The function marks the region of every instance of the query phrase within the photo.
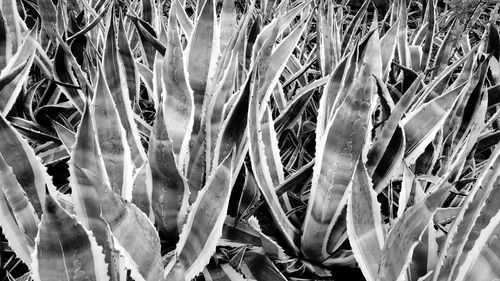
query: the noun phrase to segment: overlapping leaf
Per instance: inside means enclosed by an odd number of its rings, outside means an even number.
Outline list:
[[[200,273],[209,261],[211,256],[214,252],[218,240],[222,234],[222,230],[226,215],[228,206],[232,184],[232,176],[231,157],[226,157],[222,163],[217,167],[209,178],[204,188],[200,191],[184,226],[178,243],[175,252],[175,258],[170,261],[166,268],[166,278],[169,280],[190,280]]]
[[[70,215],[49,195],[46,199],[46,204],[36,242],[36,246],[33,256],[33,262],[32,266],[33,272],[33,279],[39,281],[53,281],[78,279],[99,280],[105,281],[110,279],[107,273],[107,265],[104,260],[102,249],[96,242],[91,232],[85,229],[82,225],[75,217]]]

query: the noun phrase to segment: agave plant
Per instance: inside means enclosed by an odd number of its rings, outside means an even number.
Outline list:
[[[0,226],[11,250],[27,269],[22,277],[8,273],[12,280],[313,280],[339,280],[346,269],[358,268],[365,280],[493,280],[498,277],[500,206],[497,201],[498,121],[499,60],[498,4],[481,6],[485,12],[474,14],[474,23],[489,21],[488,27],[476,34],[461,33],[471,24],[451,11],[452,3],[443,9],[433,0],[422,6],[409,0],[393,1],[387,13],[380,15],[369,0],[352,13],[349,6],[328,1],[196,1],[57,1],[3,1],[0,12],[0,173]]]

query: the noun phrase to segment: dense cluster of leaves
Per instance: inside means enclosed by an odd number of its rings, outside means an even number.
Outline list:
[[[322,0],[294,1],[164,0],[1,0],[0,5],[0,222],[1,231],[0,259],[4,280],[58,281],[63,280],[343,280],[345,273],[367,280],[492,280],[500,278],[500,200],[500,145],[500,36],[498,27],[500,3],[485,1],[365,1],[353,11],[348,4]]]

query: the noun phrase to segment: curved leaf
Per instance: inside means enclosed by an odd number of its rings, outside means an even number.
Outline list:
[[[405,154],[405,158],[408,164],[413,164],[426,147],[434,138],[436,133],[440,129],[453,106],[461,94],[464,87],[463,83],[462,85],[447,91],[447,92],[416,109],[408,115],[402,121],[405,132],[407,143]]]
[[[160,230],[164,232],[174,244],[177,237],[181,230],[181,226],[184,224],[187,213],[189,194],[189,189],[187,181],[177,166],[174,155],[173,146],[166,127],[167,120],[164,113],[163,102],[158,109],[150,140],[148,154],[150,171],[148,178],[152,186],[152,198],[151,205]]]
[[[385,235],[380,210],[380,205],[377,200],[377,195],[372,187],[371,180],[360,157],[358,161],[351,185],[347,208],[347,232],[352,249],[365,278],[369,280],[375,281],[378,274],[378,263],[382,255],[382,249],[384,246]]]
[[[231,157],[227,157],[214,171],[208,180],[204,188],[200,191],[184,226],[178,243],[175,252],[176,258],[171,260],[167,266],[165,271],[167,280],[190,280],[200,273],[208,263],[211,256],[215,251],[217,243],[222,234],[223,225],[225,220],[229,202],[232,180],[232,176]]]
[[[77,85],[78,82],[71,69],[71,66],[66,56],[62,46],[59,46],[56,51],[53,68],[54,76],[58,81],[69,84]],[[83,104],[83,92],[79,89],[68,87],[64,87],[59,85],[59,87],[66,96],[75,106],[79,112],[83,112],[84,105]]]
[[[104,260],[104,256],[102,252],[102,248],[97,245],[92,233],[88,231],[77,221],[75,217],[70,215],[56,203],[52,197],[47,196],[46,201],[45,211],[42,218],[36,242],[36,246],[33,256],[33,279],[36,281],[66,281],[78,279],[85,280],[105,281],[109,279],[106,269],[107,265]]]
[[[248,128],[250,136],[249,147],[250,158],[256,181],[265,201],[269,208],[272,218],[278,229],[284,237],[287,244],[287,247],[296,253],[298,253],[299,232],[290,222],[281,206],[278,198],[275,192],[275,187],[270,172],[270,170],[266,155],[263,139],[262,125],[260,119],[258,103],[259,96],[257,95],[258,91],[254,88],[250,101],[248,113]],[[256,88],[259,86],[251,82],[251,85]]]
[[[124,63],[119,58],[115,27],[114,26],[114,17],[111,17],[108,26],[102,64],[104,68],[104,74],[119,115],[121,123],[125,130],[127,139],[131,152],[132,157],[135,167],[141,166],[146,156],[144,149],[141,144],[137,126],[134,120],[130,97],[129,88],[126,80]]]
[[[69,180],[72,191],[71,195],[73,199],[75,213],[84,226],[92,231],[97,242],[103,249],[107,263],[111,263],[111,247],[109,239],[109,230],[107,224],[101,217],[101,208],[99,202],[99,196],[94,189],[93,182],[92,183],[80,169],[86,169],[91,171],[100,177],[108,179],[97,141],[94,122],[93,113],[90,99],[87,99],[84,110],[83,116],[77,131],[76,140],[71,149],[71,157],[68,164],[70,175]],[[114,270],[110,268],[109,275]]]
[[[439,258],[439,262],[435,269],[435,276],[434,280],[449,280],[454,277],[455,270],[460,264],[458,263],[462,254],[466,254],[468,249],[464,249],[470,237],[470,242],[476,241],[478,233],[470,233],[474,231],[480,231],[491,218],[491,214],[488,215],[488,209],[484,209],[485,203],[492,194],[492,190],[496,190],[500,173],[497,168],[500,162],[500,146],[497,146],[491,155],[470,191],[454,221],[450,228],[449,233],[445,242],[442,247],[442,251]],[[486,214],[483,217],[484,221],[477,221],[483,209]],[[489,204],[495,204],[491,200]],[[495,212],[494,208],[489,212]]]
[[[137,99],[137,95],[139,94],[139,76],[138,72],[133,55],[126,33],[123,22],[124,22],[121,12],[118,21],[118,36],[117,41],[120,58],[123,64],[126,80],[128,88],[129,99],[131,100],[131,104],[134,105]]]
[[[168,41],[166,55],[163,66],[163,82],[165,83],[163,95],[163,106],[165,110],[165,118],[170,121],[165,124],[173,145],[174,154],[176,155],[179,167],[183,167],[184,163],[188,157],[188,148],[194,120],[194,107],[193,94],[188,82],[188,75],[184,63],[184,56],[179,35],[179,30],[176,16],[172,8],[169,18],[169,22],[167,32]]]
[[[382,252],[383,253],[379,264],[379,276],[377,280],[394,280],[396,281],[403,280],[405,270],[410,263],[413,251],[433,216],[436,210],[446,197],[451,186],[450,184],[444,183],[446,179],[442,183],[437,185],[437,190],[419,201],[417,204],[409,208],[390,230]]]
[[[93,102],[94,110],[94,116],[96,127],[96,132],[98,143],[112,190],[125,198],[131,199],[132,177],[132,173],[133,167],[130,150],[127,142],[125,130],[120,123],[120,118],[105,79],[102,69],[99,66],[99,76],[96,88]]]
[[[8,166],[1,154],[0,155],[0,187],[3,191],[0,196],[5,196],[5,198],[9,204],[12,211],[20,228],[24,233],[24,238],[28,247],[31,251],[34,249],[35,243],[34,243],[38,230],[38,225],[40,220],[36,212],[21,186],[19,184],[13,173],[12,168]],[[1,214],[8,216],[5,212]]]
[[[216,63],[218,50],[215,27],[216,23],[216,17],[215,13],[214,0],[205,0],[203,6],[194,26],[193,32],[188,45],[187,71],[189,74],[189,83],[194,92],[194,98],[195,112],[193,130],[193,134],[198,134],[200,127],[202,107],[204,103],[205,93],[210,76]]]
[[[132,276],[135,280],[158,281],[163,281],[163,267],[160,249],[160,241],[154,225],[148,219],[144,213],[139,210],[136,206],[126,201],[111,190],[110,186],[90,170],[77,168],[82,175],[91,185],[98,196],[97,204],[100,204],[101,216],[108,224],[115,242],[114,245],[125,258],[127,264],[126,267],[132,269]]]
[[[412,84],[405,94],[400,99],[383,126],[381,131],[371,148],[368,154],[367,168],[369,173],[373,175],[375,169],[379,163],[381,161],[385,151],[388,147],[393,136],[403,116],[406,112],[414,98],[417,91],[424,76],[419,76]]]
[[[27,265],[31,265],[32,260],[31,255],[33,251],[33,246],[31,250],[25,238],[26,237],[24,232],[16,222],[16,218],[12,212],[10,205],[7,201],[2,190],[0,193],[0,211],[2,215],[0,217],[0,227],[2,228],[2,232],[7,240],[8,244],[19,258]]]
[[[49,191],[55,190],[52,184],[52,180],[47,173],[45,168],[30,146],[4,117],[0,114],[0,143],[0,151],[5,161],[12,169],[17,180],[26,193],[27,197],[40,217],[44,205],[45,191],[45,185],[49,186]]]
[[[344,209],[346,202],[346,191],[355,169],[355,161],[361,156],[367,133],[367,127],[370,118],[374,86],[368,67],[363,67],[346,98],[336,111],[326,129],[323,137],[317,135],[317,148],[316,153],[318,157],[315,164],[309,201],[305,221],[303,226],[302,245],[302,252],[309,259],[319,261],[327,259],[333,250],[329,243],[336,243],[345,228],[345,225],[332,232]]]
[[[35,46],[36,42],[34,37],[36,36],[36,30],[34,29],[27,35],[23,43],[4,69],[0,72],[0,111],[5,116],[10,111],[28,78],[29,72],[34,60],[35,54]],[[6,82],[6,77],[11,74],[15,74],[16,68],[20,72]],[[23,69],[18,69],[20,65],[24,65]]]
[[[6,59],[8,60],[17,52],[20,47],[22,41],[22,37],[21,33],[24,29],[23,27],[24,23],[21,19],[17,7],[17,1],[13,0],[6,0],[1,2],[1,8],[3,15],[5,18],[5,26],[7,38],[6,47]]]

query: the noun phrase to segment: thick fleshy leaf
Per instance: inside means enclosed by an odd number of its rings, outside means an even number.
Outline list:
[[[206,159],[212,159],[213,151],[215,149],[217,138],[220,132],[224,119],[223,112],[227,101],[233,92],[234,89],[236,69],[237,65],[237,55],[231,55],[227,68],[223,72],[222,76],[218,83],[214,84],[214,89],[211,97],[211,101],[209,104],[204,117],[203,126],[206,126],[206,135],[205,137],[207,145],[206,150]],[[211,169],[211,161],[208,161],[206,169],[208,173]],[[223,67],[220,63],[218,67]]]
[[[326,128],[336,110],[344,100],[349,90],[355,79],[355,76],[357,72],[358,56],[358,46],[343,60],[337,65],[330,77],[327,84],[324,89],[320,102],[316,132],[317,139],[325,134]]]
[[[69,153],[71,152],[71,148],[74,144],[76,140],[75,133],[62,125],[59,123],[54,121],[53,124],[55,130],[60,140],[63,144],[65,148],[68,152]]]
[[[285,178],[283,165],[278,144],[278,139],[275,130],[274,122],[270,108],[268,107],[266,112],[265,112],[261,122],[262,134],[262,140],[265,145],[264,148],[267,165],[272,181],[273,186],[276,187],[283,183]],[[280,200],[281,204],[284,209],[285,213],[291,212],[293,208],[288,197],[286,193],[281,196]],[[293,219],[297,220],[297,216],[293,215]]]
[[[173,145],[174,154],[176,155],[179,167],[183,167],[184,162],[188,156],[188,147],[194,120],[194,107],[193,94],[187,79],[188,76],[184,64],[184,56],[180,39],[177,18],[173,10],[171,10],[167,32],[168,41],[166,55],[163,66],[163,79],[164,85],[163,100],[164,113],[168,121],[166,127]]]
[[[22,21],[17,8],[17,1],[13,0],[4,0],[1,4],[1,8],[3,15],[5,19],[5,27],[6,31],[7,39],[5,46],[6,48],[5,53],[7,61],[17,52],[21,45],[22,41],[22,34],[24,22]]]
[[[247,217],[250,211],[254,208],[256,203],[260,200],[260,192],[256,181],[253,173],[245,166],[245,175],[246,173],[245,181],[238,199],[236,214],[236,216],[238,223],[240,218]]]
[[[175,251],[176,258],[171,260],[167,266],[165,271],[167,280],[190,280],[200,273],[209,261],[211,256],[215,251],[217,243],[222,234],[223,225],[225,220],[229,202],[232,182],[232,176],[231,157],[227,157],[214,171],[207,181],[206,186],[200,191],[196,200],[188,216],[187,221],[183,228],[180,238]]]
[[[171,6],[175,8],[176,14],[179,20],[179,22],[184,34],[189,38],[191,38],[193,30],[193,23],[186,13],[186,12],[183,6],[179,0],[175,0],[176,3],[173,3]],[[186,1],[181,1],[184,2]]]
[[[480,112],[478,108],[481,103],[482,97],[484,98],[482,92],[483,87],[487,73],[489,62],[488,58],[478,66],[478,70],[465,80],[467,81],[466,88],[464,89],[464,93],[460,98],[452,113],[448,119],[450,123],[444,125],[449,125],[451,133],[452,134],[449,138],[452,144],[456,145],[469,135],[470,131],[475,124],[475,120]],[[480,122],[482,123],[484,118],[482,115]]]
[[[206,173],[210,173],[213,168],[217,166],[219,159],[218,153],[215,150],[218,144],[220,134],[224,127],[226,118],[233,107],[234,102],[238,100],[239,95],[234,94],[241,80],[245,78],[246,74],[240,75],[237,70],[242,66],[239,60],[242,59],[240,47],[245,45],[246,35],[253,8],[253,1],[248,8],[248,12],[237,27],[237,32],[233,33],[230,39],[227,43],[226,49],[221,55],[215,69],[210,88],[206,89],[210,97],[209,101],[207,101],[202,122],[203,126],[198,136],[197,142],[193,148],[192,152],[208,160],[205,166]],[[204,145],[205,154],[197,152]],[[237,164],[237,171],[241,165]],[[248,36],[252,37],[253,33]]]
[[[71,75],[74,73],[78,82],[78,83],[69,83],[74,84],[79,84],[81,92],[85,93],[85,95],[93,96],[93,89],[87,77],[89,77],[83,71],[81,65],[77,61],[71,50],[70,46],[66,42],[60,35],[56,33],[57,37],[57,41],[59,45],[58,50],[64,54],[64,60],[66,75]],[[77,100],[75,99],[78,104],[78,108],[80,111],[83,107],[83,95],[84,94],[80,93],[81,100]],[[71,78],[74,80],[75,78]]]
[[[477,234],[477,239],[474,239],[474,244],[469,246],[472,248],[463,257],[464,260],[457,269],[458,273],[455,280],[460,281],[464,280],[467,277],[470,279],[482,278],[489,277],[494,274],[498,278],[498,272],[491,272],[491,264],[498,261],[498,236],[500,221],[500,213],[498,209],[494,210],[492,208],[488,211],[492,217],[487,217],[488,221],[480,223],[485,227]],[[479,276],[475,276],[468,277],[472,267],[480,254],[486,254],[486,259],[489,263],[486,268],[490,270],[483,273]],[[496,201],[498,200],[490,199],[492,201]],[[490,280],[494,280],[497,278],[493,278]],[[485,219],[484,217],[480,219]]]
[[[330,22],[326,18],[323,12],[319,8],[318,13],[319,20],[317,37],[318,43],[318,55],[322,72],[324,76],[329,75],[333,70],[333,66],[337,63],[336,58],[336,51],[333,45],[334,45],[332,28],[330,26]]]
[[[128,89],[129,99],[131,100],[131,104],[134,105],[137,99],[137,95],[139,94],[139,76],[137,68],[135,64],[135,59],[132,52],[126,33],[123,22],[124,21],[121,13],[118,22],[118,40],[117,40],[119,56],[123,64]]]
[[[62,281],[79,279],[86,280],[105,281],[110,279],[107,273],[107,265],[104,260],[104,256],[102,252],[102,248],[98,246],[91,232],[85,229],[75,217],[70,215],[51,197],[47,195],[45,209],[36,241],[36,247],[33,254],[32,275],[33,279],[37,281]]]
[[[430,54],[433,46],[433,42],[435,34],[435,20],[436,8],[434,0],[430,0],[427,4],[426,12],[425,16],[426,26],[427,31],[424,44],[422,47],[421,68],[426,69],[430,66],[431,55]]]
[[[373,190],[370,178],[360,157],[358,161],[351,185],[347,209],[347,232],[352,249],[365,278],[369,280],[375,281],[378,274],[378,263],[382,255],[382,250],[385,240],[385,230],[382,221],[380,209],[380,205],[377,200],[377,193]]]
[[[437,190],[419,201],[417,204],[409,208],[390,230],[383,249],[381,259],[379,263],[379,276],[377,280],[403,280],[405,270],[411,261],[413,251],[424,231],[429,224],[436,210],[446,197],[450,189],[450,185],[443,182],[436,186]]]
[[[432,73],[438,73],[444,69],[447,65],[451,55],[453,51],[453,46],[457,40],[459,33],[459,28],[455,27],[457,21],[453,21],[450,26],[448,31],[443,39],[441,44],[436,54],[433,67],[438,70]]]
[[[233,217],[227,216],[223,227],[223,231],[221,239],[219,241],[219,245],[232,244],[236,243],[241,244],[251,244],[254,246],[258,247],[262,246],[260,236],[256,229],[252,226],[245,220],[236,221]]]
[[[374,189],[378,193],[382,192],[387,185],[391,179],[393,179],[399,175],[400,171],[400,167],[404,158],[404,153],[406,145],[406,138],[405,133],[401,126],[397,126],[396,130],[395,130],[385,151],[381,160],[375,169],[372,175],[372,181],[374,185]]]
[[[276,36],[281,35],[285,29],[289,28],[289,26],[293,20],[300,16],[301,12],[307,11],[306,7],[312,2],[308,0],[306,1],[301,1],[294,7],[284,13],[282,13],[271,21],[271,23],[265,26],[261,31],[252,49],[252,53],[256,53],[256,51],[260,50],[265,41],[269,39],[269,37],[273,32],[274,27],[276,26],[278,30]],[[284,1],[280,4],[285,4],[288,3]]]
[[[366,39],[360,43],[359,48],[361,58],[362,58],[361,62],[366,64],[369,69],[371,74],[378,79],[382,79],[382,75],[383,75],[381,50],[379,34],[378,29],[370,31],[369,35],[366,35]]]
[[[236,31],[237,33],[237,12],[235,2],[231,0],[224,0],[222,7],[220,25],[220,53],[223,53],[228,45],[231,38]]]
[[[189,74],[189,83],[194,92],[194,100],[195,110],[193,130],[193,134],[198,134],[200,127],[202,107],[204,103],[205,93],[210,76],[215,66],[218,52],[216,29],[216,17],[215,13],[214,0],[207,0],[202,2],[203,6],[194,26],[193,32],[188,46],[187,71]]]
[[[8,42],[7,35],[7,31],[6,20],[3,15],[2,9],[0,9],[0,69],[4,69],[7,64],[7,62],[12,54],[9,54],[7,48]]]
[[[145,53],[148,63],[150,69],[153,69],[154,59],[156,52],[163,56],[166,50],[164,45],[157,39],[157,35],[155,31],[152,26],[143,20],[134,16],[128,15],[128,16],[134,24],[138,33],[140,36],[141,40]]]
[[[155,43],[159,43],[156,47],[160,46],[163,47],[156,39],[156,32],[148,22],[138,17],[138,15],[131,9],[129,9],[127,16],[131,21],[134,26],[139,38],[140,48],[143,59],[143,63],[147,66],[148,69],[152,69],[154,63],[154,59],[156,52]]]
[[[144,149],[142,146],[136,124],[134,120],[130,97],[129,88],[127,81],[124,63],[119,59],[119,55],[115,29],[114,24],[114,17],[111,17],[108,26],[102,64],[104,68],[104,74],[119,115],[121,123],[125,130],[127,139],[131,152],[132,157],[135,167],[141,166],[146,156]]]
[[[109,7],[112,7],[111,3],[113,3],[111,1],[107,1],[106,5],[98,15],[89,23],[83,28],[74,34],[69,37],[67,41],[70,42],[74,39],[85,34],[101,23],[101,22],[107,13],[109,13]],[[62,9],[63,5],[58,2],[58,15],[60,10],[65,11],[63,10]],[[59,33],[63,33],[67,28],[62,27],[64,28],[59,28]]]
[[[441,208],[437,209],[433,219],[435,224],[440,224],[444,225],[449,223],[453,221],[456,217],[460,211],[460,207],[449,207],[445,208]]]
[[[367,128],[370,117],[373,96],[374,84],[367,67],[363,67],[344,101],[339,107],[328,124],[323,137],[317,136],[317,146],[316,155],[321,158],[316,159],[309,201],[305,221],[303,226],[302,245],[302,252],[308,259],[320,261],[327,259],[333,250],[332,243],[335,244],[345,229],[345,225],[332,232],[336,225],[342,221],[341,217],[347,201],[346,191],[355,169],[356,160],[361,156],[367,133]]]
[[[398,28],[397,44],[398,54],[400,64],[407,68],[411,68],[411,60],[409,52],[408,39],[407,40],[408,34],[408,21],[407,0],[396,0],[399,2],[398,23],[399,21]]]
[[[158,109],[149,144],[149,152],[148,150],[150,173],[147,177],[152,187],[152,200],[151,204],[155,217],[155,219],[161,231],[168,237],[172,237],[170,243],[174,244],[177,242],[176,238],[181,231],[181,226],[184,224],[187,213],[189,194],[189,189],[186,179],[178,168],[175,159],[173,147],[166,125],[167,121],[162,103]]]
[[[142,80],[143,84],[145,87],[149,96],[153,101],[155,104],[159,101],[156,100],[157,96],[154,95],[153,86],[153,79],[154,73],[148,67],[143,64],[136,61],[135,63],[139,74],[140,79]]]
[[[440,129],[453,106],[462,92],[464,86],[463,84],[456,88],[448,90],[447,92],[416,109],[408,115],[402,121],[406,136],[407,144],[405,154],[405,159],[409,164],[413,164],[427,146],[434,138],[436,133]]]
[[[500,261],[500,251],[498,241],[500,232],[500,228],[497,224],[496,230],[490,231],[489,238],[487,232],[483,237],[483,243],[478,243],[473,256],[468,261],[461,274],[460,278],[465,278],[460,280],[474,281],[487,280],[494,280],[500,278],[500,273],[498,268],[498,264]],[[482,249],[478,248],[482,247]]]
[[[80,169],[86,169],[99,176],[107,180],[107,176],[97,140],[93,116],[94,114],[91,108],[91,102],[88,98],[84,110],[83,116],[77,131],[76,140],[71,149],[71,158],[68,164],[69,168],[70,176],[69,180],[72,191],[71,195],[73,199],[75,213],[86,228],[92,231],[97,242],[103,249],[105,257],[107,263],[111,263],[111,248],[109,238],[109,230],[107,224],[101,217],[101,208],[99,202],[99,197],[94,188],[93,184]],[[110,267],[109,276],[112,270]]]
[[[279,149],[278,145],[278,141],[275,130],[274,122],[270,108],[268,107],[263,117],[261,122],[262,134],[262,140],[265,144],[265,153],[267,162],[272,180],[273,185],[277,186],[284,181],[284,172]]]
[[[273,280],[278,280],[282,281],[287,280],[283,275],[276,267],[273,262],[269,259],[262,249],[256,248],[246,252],[243,261],[242,271],[246,276],[255,280],[269,281]]]
[[[102,178],[106,178],[106,173],[97,140],[94,122],[94,113],[90,106],[91,100],[87,99],[84,113],[76,134],[76,140],[71,149],[71,159],[69,165],[70,175],[70,183],[73,187],[72,194],[75,204],[76,213],[85,226],[89,226],[88,219],[96,219],[100,218],[99,203],[97,200],[97,194],[94,192],[91,184],[85,176],[79,169],[87,169]]]
[[[0,194],[0,211],[2,215],[0,217],[0,227],[2,228],[2,232],[7,240],[8,244],[16,254],[26,265],[30,265],[32,261],[31,256],[33,250],[33,246],[31,249],[28,243],[25,238],[26,237],[24,232],[17,223],[16,218],[12,212],[12,210],[4,195],[3,190]]]
[[[54,59],[53,71],[54,77],[59,81],[63,83],[74,85],[78,84],[77,80],[71,69],[70,63],[66,56],[62,46],[58,46]],[[59,86],[61,90],[66,96],[74,105],[78,111],[83,112],[84,104],[84,96],[80,88],[67,87]]]
[[[280,115],[275,119],[275,127],[279,135],[286,129],[294,125],[301,115],[301,114],[305,109],[309,101],[315,92],[316,88],[321,86],[327,82],[328,77],[324,77],[315,81],[304,87],[299,89],[296,94],[291,101],[288,102],[286,108],[284,108]]]
[[[453,272],[460,264],[458,263],[462,254],[466,254],[470,250],[471,244],[468,244],[469,249],[465,248],[470,238],[473,243],[477,238],[479,232],[485,227],[485,223],[489,222],[492,216],[485,207],[485,202],[489,201],[489,204],[496,204],[488,199],[490,195],[494,196],[493,190],[497,190],[497,180],[500,175],[500,171],[494,168],[500,164],[500,146],[497,146],[482,171],[461,207],[460,211],[454,221],[450,229],[449,234],[443,246],[439,261],[439,267],[436,267],[436,271],[434,280],[450,280],[458,272]],[[495,207],[490,207],[489,212],[495,212]],[[482,212],[484,212],[482,220],[478,220]]]
[[[352,43],[356,40],[353,40],[355,37],[358,30],[367,11],[367,9],[369,5],[369,1],[365,1],[363,4],[356,13],[354,17],[347,28],[344,32],[342,40],[342,46],[341,48],[344,55],[348,53],[349,49],[349,47],[352,47]]]
[[[410,110],[413,111],[417,108],[423,105],[423,103],[443,95],[444,92],[448,89],[454,89],[459,87],[464,84],[453,83],[452,87],[448,87],[448,82],[452,74],[457,68],[465,63],[466,66],[469,62],[471,57],[473,57],[478,48],[478,45],[474,47],[474,48],[452,64],[448,66],[437,76],[429,83],[426,86],[423,90],[423,93],[419,94],[418,101],[414,102]],[[459,81],[458,78],[455,82]],[[461,80],[465,78],[461,78]]]
[[[275,192],[275,187],[270,173],[270,169],[268,165],[265,148],[266,146],[263,140],[262,125],[260,119],[258,103],[259,96],[257,95],[258,91],[254,88],[250,101],[250,106],[248,112],[248,127],[250,136],[249,147],[250,158],[252,165],[252,169],[255,175],[255,178],[264,199],[269,208],[272,218],[278,229],[284,237],[288,248],[297,253],[298,253],[299,232],[290,222],[281,206],[278,198]],[[251,82],[251,85],[256,88],[259,86]]]
[[[7,201],[20,228],[24,232],[23,236],[26,242],[27,247],[32,251],[35,245],[35,240],[38,230],[38,225],[40,221],[35,210],[13,173],[12,168],[8,166],[1,154],[0,155],[0,187],[3,191],[0,195],[1,197],[5,196],[6,201]],[[8,214],[2,213],[2,215],[9,216]]]
[[[30,69],[33,63],[35,52],[35,44],[36,30],[34,30],[27,34],[23,44],[19,48],[7,65],[0,73],[0,113],[5,116],[10,111],[23,88],[23,86],[27,81]],[[22,65],[22,68],[18,68]]]
[[[145,214],[134,205],[124,200],[117,194],[111,191],[110,186],[101,178],[97,176],[89,170],[77,168],[84,178],[90,183],[98,197],[96,201],[101,211],[101,217],[105,220],[111,231],[115,247],[118,249],[121,255],[125,256],[126,267],[132,270],[131,276],[136,280],[157,281],[163,281],[163,267],[160,249],[160,241],[156,230]]]
[[[500,223],[500,203],[497,199],[500,193],[500,190],[497,185],[491,192],[486,199],[481,211],[478,215],[477,218],[463,247],[460,258],[457,259],[458,264],[453,275],[451,275],[452,280],[461,280],[467,271],[469,271],[473,261],[477,258],[480,250],[484,247],[491,247],[498,238],[496,229]]]
[[[203,275],[206,281],[244,281],[248,280],[242,274],[237,272],[230,264],[225,264],[215,265],[211,263],[203,270]]]
[[[398,32],[398,28],[399,22],[394,23],[390,29],[384,34],[380,40],[381,57],[382,65],[382,71],[384,79],[386,78],[390,70],[392,60],[393,60],[396,47],[397,38]]]
[[[302,22],[284,39],[276,48],[269,57],[263,56],[259,58],[259,63],[261,68],[266,70],[266,74],[260,77],[261,81],[259,88],[260,94],[259,94],[260,116],[262,116],[265,109],[264,105],[268,100],[282,72],[294,49],[298,43],[305,29],[306,24]],[[264,50],[259,50],[262,56],[263,51]]]
[[[94,116],[96,127],[96,132],[98,143],[105,166],[106,171],[113,191],[129,199],[131,198],[132,178],[133,165],[131,157],[130,149],[127,142],[125,130],[120,123],[120,117],[114,103],[103,73],[99,66],[99,76],[93,101],[94,112]]]
[[[56,7],[51,0],[38,0],[38,3],[39,11],[42,21],[43,27],[46,32],[51,40],[56,41],[56,33],[58,33],[58,31],[55,25],[54,25],[57,21],[57,12]]]
[[[144,213],[150,218],[151,213],[150,208],[151,210],[150,203],[151,192],[148,191],[147,178],[147,163],[137,169],[136,173],[133,178],[132,197],[131,202],[135,205]],[[154,222],[153,218],[150,219]]]
[[[17,180],[25,192],[29,200],[40,217],[44,204],[45,192],[45,185],[49,186],[49,191],[55,190],[52,184],[52,180],[47,173],[45,168],[30,146],[4,117],[0,116],[0,145],[0,151],[5,161],[12,169]]]
[[[239,153],[245,150],[246,142],[245,134],[247,129],[248,112],[250,97],[250,92],[251,82],[250,84],[251,71],[248,75],[247,79],[237,93],[234,94],[235,98],[234,103],[229,110],[228,116],[222,126],[216,145],[214,152],[213,166],[215,167],[231,153],[232,149],[236,146],[236,150]]]
[[[422,80],[423,76],[419,76],[419,78],[414,81],[412,85],[407,91],[400,99],[383,126],[381,131],[374,143],[370,149],[368,156],[367,167],[369,174],[373,175],[375,169],[382,159],[386,149],[387,149],[396,130],[403,116],[406,112],[410,105],[413,100]]]

